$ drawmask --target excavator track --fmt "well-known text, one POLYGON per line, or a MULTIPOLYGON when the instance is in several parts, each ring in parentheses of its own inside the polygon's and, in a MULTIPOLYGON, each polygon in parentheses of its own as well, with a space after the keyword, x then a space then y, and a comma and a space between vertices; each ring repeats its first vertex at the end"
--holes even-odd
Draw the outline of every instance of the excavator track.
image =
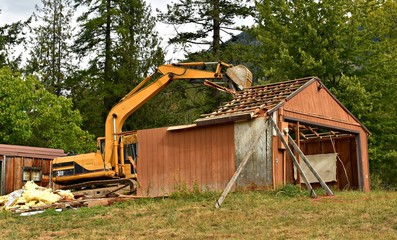
POLYGON ((124 188, 129 187, 127 192, 131 194, 135 193, 137 188, 137 181, 132 179, 110 179, 106 180, 101 180, 91 181, 75 184, 60 187, 63 190, 71 190, 75 197, 83 196, 86 197, 96 197, 94 198, 103 197, 108 197, 113 195, 117 195, 117 192, 124 189, 124 188))

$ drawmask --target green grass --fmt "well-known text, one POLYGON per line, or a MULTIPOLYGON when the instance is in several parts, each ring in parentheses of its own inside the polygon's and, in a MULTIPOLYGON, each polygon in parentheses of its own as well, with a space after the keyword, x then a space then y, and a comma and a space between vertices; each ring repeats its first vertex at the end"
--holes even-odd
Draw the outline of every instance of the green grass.
POLYGON ((47 210, 42 214, 25 217, 7 212, 0 212, 0 229, 2 239, 184 239, 395 239, 397 235, 397 192, 375 191, 367 193, 349 191, 343 192, 336 192, 335 197, 321 197, 317 199, 311 199, 307 196, 307 192, 302 192, 293 187, 288 186, 278 191, 235 192, 228 195, 220 209, 214 209, 215 200, 221 193, 206 192, 189 194, 185 192, 179 192, 168 198, 160 199, 142 199, 118 203, 108 207, 81 208, 62 212, 47 210))

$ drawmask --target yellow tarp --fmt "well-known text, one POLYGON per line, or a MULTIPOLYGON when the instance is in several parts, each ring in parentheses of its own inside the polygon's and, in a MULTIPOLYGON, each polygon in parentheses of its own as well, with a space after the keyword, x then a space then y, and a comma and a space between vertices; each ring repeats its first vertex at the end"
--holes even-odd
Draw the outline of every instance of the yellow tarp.
POLYGON ((69 190, 65 191, 61 190, 54 192, 49 188, 40 187, 32 181, 28 181, 22 189, 14 191, 8 195, 0 196, 0 210, 7 209, 5 210, 16 209, 28 209, 34 206, 41 206, 55 203, 63 199, 74 199, 73 194, 69 190))

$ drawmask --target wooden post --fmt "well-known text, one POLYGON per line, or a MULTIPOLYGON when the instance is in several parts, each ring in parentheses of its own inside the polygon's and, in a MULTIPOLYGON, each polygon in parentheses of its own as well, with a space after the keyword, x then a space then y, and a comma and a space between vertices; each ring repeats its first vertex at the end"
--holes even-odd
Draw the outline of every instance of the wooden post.
POLYGON ((264 131, 258 136, 258 137, 247 153, 242 161, 234 174, 231 179, 228 183, 224 190, 222 194, 216 202, 215 204, 215 208, 219 208, 227 195, 231 189, 241 172, 244 167, 248 161, 249 159, 255 151, 256 144, 258 143, 264 131))
POLYGON ((297 168, 301 175, 307 187, 310 191, 310 195, 313 197, 317 197, 317 196, 314 190, 308 181, 307 178, 294 155, 288 144, 284 138, 282 133, 272 118, 271 117, 269 118, 273 126, 273 127, 276 131, 290 156, 293 160, 293 162, 297 168))
POLYGON ((223 192, 219 199, 217 200, 215 204, 215 208, 219 208, 224 200, 227 194, 228 194, 239 175, 254 151, 254 147, 251 147, 251 148, 243 160, 240 164, 238 168, 229 182, 223 192))
MULTIPOLYGON (((296 142, 299 148, 300 148, 300 124, 298 121, 296 124, 295 134, 296 136, 296 142)), ((297 180, 299 187, 301 187, 301 183, 300 174, 301 173, 297 172, 297 180)), ((296 157, 299 164, 300 164, 300 158, 298 153, 296 153, 296 157)))
POLYGON ((332 191, 326 184, 321 177, 317 172, 312 166, 310 162, 299 148, 296 144, 292 138, 289 134, 287 134, 290 141, 293 147, 299 154, 302 158, 305 163, 317 179, 321 185, 327 193, 328 196, 332 196, 334 195, 332 191))
POLYGON ((287 159, 286 152, 287 151, 283 150, 283 162, 282 160, 283 164, 283 186, 286 186, 287 182, 287 175, 286 177, 287 173, 286 174, 287 170, 287 159))

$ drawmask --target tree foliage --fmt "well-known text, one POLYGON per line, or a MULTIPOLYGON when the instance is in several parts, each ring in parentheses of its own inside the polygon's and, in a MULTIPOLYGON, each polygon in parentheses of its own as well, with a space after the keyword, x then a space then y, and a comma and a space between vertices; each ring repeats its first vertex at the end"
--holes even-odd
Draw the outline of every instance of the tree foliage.
POLYGON ((82 152, 92 150, 94 146, 93 136, 81 129, 81 116, 77 110, 72 110, 72 101, 63 97, 59 97, 45 90, 43 86, 36 77, 30 75, 26 77, 22 77, 19 73, 12 72, 10 68, 4 67, 0 71, 0 142, 8 144, 15 144, 64 149, 66 151, 82 152))
POLYGON ((81 28, 74 46, 75 52, 82 58, 88 56, 89 60, 88 67, 76 73, 69 83, 72 96, 77 107, 83 109, 84 121, 87 125, 89 130, 99 136, 103 134, 105 121, 107 114, 114 104, 132 89, 159 65, 164 62, 164 54, 159 46, 160 40, 155 29, 155 19, 150 15, 151 9, 143 0, 122 0, 116 1, 112 0, 100 1, 76 0, 77 6, 85 6, 89 9, 78 18, 81 28))
POLYGON ((360 18, 362 17, 362 7, 360 1, 338 0, 307 1, 303 0, 291 1, 280 1, 264 0, 257 4, 259 15, 259 24, 256 30, 258 38, 266 49, 267 53, 261 66, 269 79, 278 80, 315 75, 335 87, 342 75, 352 76, 358 71, 363 59, 358 56, 362 35, 360 18))
MULTIPOLYGON (((20 69, 21 59, 22 58, 21 53, 17 54, 15 50, 15 47, 23 43, 25 39, 23 35, 23 31, 25 26, 30 20, 24 22, 20 21, 10 24, 6 24, 0 27, 0 67, 8 66, 15 70, 20 69)), ((0 13, 1 15, 1 10, 0 13)))
POLYGON ((396 146, 397 142, 396 131, 397 120, 395 99, 397 90, 396 70, 397 64, 394 60, 397 52, 396 7, 393 1, 354 1, 346 0, 340 1, 332 0, 310 1, 301 0, 293 1, 280 1, 264 0, 257 3, 259 15, 259 24, 255 29, 258 39, 267 52, 263 59, 261 67, 269 80, 276 81, 314 75, 319 76, 344 104, 349 109, 363 122, 372 133, 370 137, 370 162, 372 172, 377 174, 388 184, 397 184, 396 172, 397 158, 396 146))
POLYGON ((26 70, 29 73, 33 73, 38 76, 40 80, 48 91, 60 96, 65 89, 65 81, 73 69, 72 64, 71 48, 72 30, 71 22, 72 14, 72 9, 70 8, 71 0, 42 0, 43 7, 41 8, 37 7, 37 11, 33 16, 39 21, 40 25, 33 27, 32 30, 33 35, 31 38, 30 42, 33 46, 30 47, 30 56, 26 70))
POLYGON ((248 1, 238 0, 180 0, 175 3, 167 4, 167 12, 161 12, 158 10, 160 22, 161 21, 167 24, 173 25, 176 35, 168 41, 172 44, 178 44, 183 47, 186 53, 191 53, 190 47, 194 45, 203 45, 204 47, 211 48, 215 58, 219 56, 221 44, 228 38, 234 35, 233 31, 238 29, 235 24, 236 18, 244 18, 253 14, 254 8, 248 4, 248 1), (227 37, 222 37, 223 33, 227 37), (210 34, 213 38, 209 38, 210 34))
POLYGON ((365 120, 372 133, 370 141, 370 147, 371 167, 374 173, 380 176, 386 185, 392 185, 397 186, 397 150, 395 146, 397 145, 397 102, 394 100, 397 96, 397 63, 395 60, 397 56, 397 7, 393 1, 371 1, 371 11, 367 11, 367 17, 365 27, 366 35, 373 40, 363 47, 363 52, 367 55, 366 62, 363 69, 363 73, 360 77, 368 90, 377 93, 378 97, 372 99, 373 111, 369 114, 365 116, 365 120))

